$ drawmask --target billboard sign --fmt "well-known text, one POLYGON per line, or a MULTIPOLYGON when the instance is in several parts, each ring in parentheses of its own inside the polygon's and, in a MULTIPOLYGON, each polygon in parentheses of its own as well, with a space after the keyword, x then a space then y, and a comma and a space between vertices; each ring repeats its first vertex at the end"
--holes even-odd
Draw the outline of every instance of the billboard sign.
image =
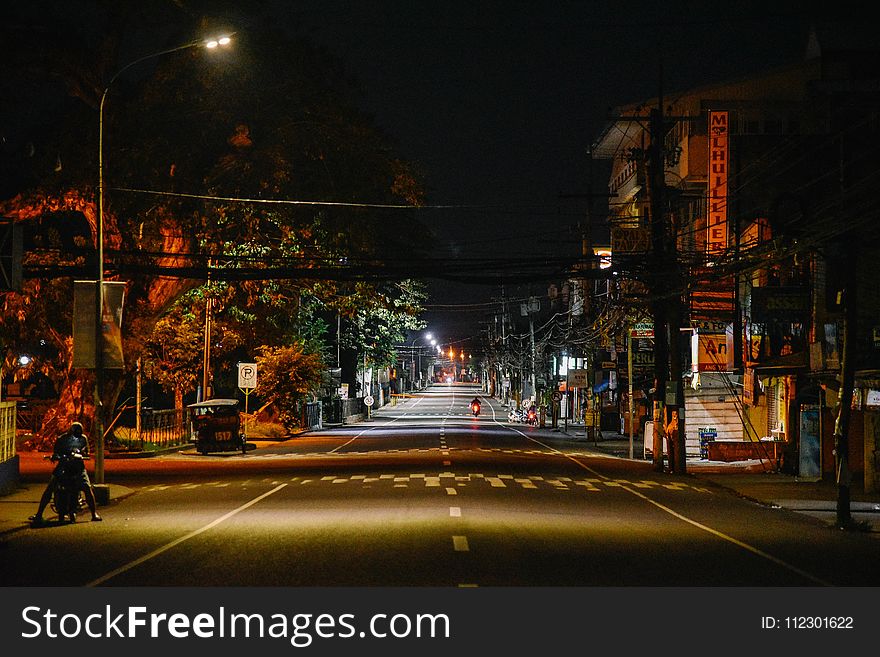
POLYGON ((708 198, 707 239, 707 256, 712 260, 723 255, 727 249, 728 237, 728 192, 729 158, 729 115, 727 111, 709 111, 708 198))

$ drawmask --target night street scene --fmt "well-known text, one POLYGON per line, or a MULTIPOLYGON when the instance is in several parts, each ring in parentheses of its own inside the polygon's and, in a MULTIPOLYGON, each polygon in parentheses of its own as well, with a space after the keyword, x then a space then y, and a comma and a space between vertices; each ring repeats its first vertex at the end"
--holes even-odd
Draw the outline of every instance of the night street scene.
MULTIPOLYGON (((0 585, 14 589, 215 588, 478 589, 591 590, 638 590, 749 589, 743 622, 754 630, 796 627, 795 609, 751 609, 763 590, 870 591, 880 585, 880 299, 874 266, 879 260, 880 45, 875 24, 839 3, 535 2, 74 0, 10 4, 0 27, 3 60, 0 156, 0 585)), ((810 618, 824 628, 871 624, 845 604, 810 618)))

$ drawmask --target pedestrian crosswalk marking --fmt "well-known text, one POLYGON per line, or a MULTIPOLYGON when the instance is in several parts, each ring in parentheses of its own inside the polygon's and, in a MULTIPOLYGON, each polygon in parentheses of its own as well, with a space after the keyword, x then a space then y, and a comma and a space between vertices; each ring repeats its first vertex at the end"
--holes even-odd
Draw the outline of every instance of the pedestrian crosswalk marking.
MULTIPOLYGON (((396 488, 418 487, 431 488, 444 488, 448 495, 457 495, 456 487, 464 487, 471 483, 498 489, 515 488, 533 490, 540 489, 560 491, 582 490, 586 492, 597 492, 608 489, 630 487, 637 489, 663 489, 674 492, 692 492, 704 494, 713 494, 709 488, 678 482, 662 483, 650 480, 629 481, 624 479, 604 480, 595 478, 575 479, 564 476, 552 478, 538 475, 518 476, 508 473, 469 473, 463 475, 448 471, 436 473, 414 473, 405 475, 385 473, 345 475, 329 475, 316 479, 301 479, 293 476, 289 481, 302 485, 327 483, 343 486, 352 484, 367 487, 376 483, 387 483, 396 488)), ((143 487, 144 492, 157 492, 172 489, 191 490, 203 484, 188 482, 175 485, 159 484, 143 487)), ((210 482, 209 486, 217 488, 230 486, 230 482, 210 482)), ((237 483, 243 490, 253 483, 249 480, 237 483)), ((265 483, 276 485, 277 481, 265 479, 265 483)))
POLYGON ((460 552, 464 552, 469 551, 469 547, 467 539, 465 536, 452 536, 453 543, 453 547, 455 551, 460 552))

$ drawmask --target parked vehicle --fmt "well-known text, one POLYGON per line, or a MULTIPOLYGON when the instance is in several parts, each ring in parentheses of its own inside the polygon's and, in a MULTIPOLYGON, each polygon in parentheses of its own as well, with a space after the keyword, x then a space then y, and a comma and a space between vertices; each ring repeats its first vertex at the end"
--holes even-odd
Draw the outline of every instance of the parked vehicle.
POLYGON ((238 399, 212 399, 192 404, 188 406, 192 411, 193 441, 199 453, 241 451, 243 455, 247 450, 247 443, 243 432, 238 399))
POLYGON ((59 461, 54 471, 55 485, 52 497, 51 506, 57 515, 60 522, 67 520, 72 523, 76 521, 76 516, 86 505, 81 483, 85 466, 84 457, 81 451, 76 449, 69 452, 47 458, 59 461))

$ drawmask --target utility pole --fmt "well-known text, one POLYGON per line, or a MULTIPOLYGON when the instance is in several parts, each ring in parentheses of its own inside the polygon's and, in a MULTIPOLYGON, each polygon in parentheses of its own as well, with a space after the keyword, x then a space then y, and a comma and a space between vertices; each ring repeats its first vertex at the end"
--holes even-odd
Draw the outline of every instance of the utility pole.
POLYGON ((669 374, 668 363, 668 327, 665 302, 661 295, 664 285, 664 275, 666 271, 666 232, 664 207, 665 185, 663 135, 663 99, 661 90, 657 109, 650 110, 650 142, 648 158, 647 192, 649 197, 651 240, 650 277, 652 314, 654 318, 654 384, 652 452, 654 471, 663 472, 663 440, 665 421, 666 382, 669 374))
POLYGON ((202 402, 210 399, 213 395, 211 389, 211 366, 210 361, 211 357, 212 325, 212 312, 213 300, 210 292, 212 259, 209 257, 207 265, 207 276, 205 310, 205 324, 204 333, 203 356, 202 391, 202 402))
POLYGON ((674 233, 669 239, 666 216, 665 145, 666 126, 664 114, 663 75, 662 56, 658 45, 659 86, 657 107, 650 112, 650 144, 648 158, 650 169, 647 182, 651 219, 651 286, 652 312, 654 316, 655 362, 655 392, 653 410, 654 425, 653 440, 653 464, 656 471, 663 471, 663 439, 670 410, 678 420, 669 424, 672 434, 669 438, 669 466, 673 472, 684 473, 686 469, 684 392, 682 387, 681 326, 682 314, 680 284, 676 237, 674 233), (674 386, 673 409, 667 409, 667 380, 674 386))

